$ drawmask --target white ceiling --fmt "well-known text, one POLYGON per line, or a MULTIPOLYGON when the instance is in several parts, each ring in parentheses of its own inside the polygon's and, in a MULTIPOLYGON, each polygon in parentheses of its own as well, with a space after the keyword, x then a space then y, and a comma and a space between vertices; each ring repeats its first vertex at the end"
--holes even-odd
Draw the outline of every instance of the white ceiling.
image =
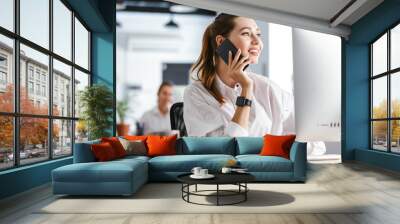
POLYGON ((250 17, 265 21, 320 32, 332 34, 345 37, 349 36, 351 31, 350 26, 378 5, 384 0, 356 0, 338 17, 336 21, 331 21, 334 16, 342 10, 352 0, 249 0, 247 1, 241 0, 167 0, 180 4, 221 12, 250 17))
POLYGON ((329 21, 332 17, 350 2, 352 0, 253 0, 249 1, 235 0, 226 0, 230 2, 243 3, 254 6, 258 7, 267 8, 289 13, 321 19, 329 21))

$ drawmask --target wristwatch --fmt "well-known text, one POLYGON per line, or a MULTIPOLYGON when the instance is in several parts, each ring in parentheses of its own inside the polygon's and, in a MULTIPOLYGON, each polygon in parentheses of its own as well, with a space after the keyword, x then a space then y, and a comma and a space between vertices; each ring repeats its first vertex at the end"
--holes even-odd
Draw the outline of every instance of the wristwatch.
POLYGON ((237 97, 236 104, 238 106, 251 106, 252 102, 251 100, 246 98, 242 96, 238 96, 240 97, 237 97))

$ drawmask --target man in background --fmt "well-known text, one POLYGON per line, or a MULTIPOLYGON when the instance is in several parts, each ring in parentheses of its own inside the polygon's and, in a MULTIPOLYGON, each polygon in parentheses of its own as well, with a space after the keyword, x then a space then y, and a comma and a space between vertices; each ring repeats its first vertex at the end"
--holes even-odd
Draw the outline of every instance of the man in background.
POLYGON ((173 86, 172 82, 168 81, 163 81, 159 87, 157 94, 158 98, 157 100, 157 104, 154 108, 150 110, 145 112, 139 121, 143 129, 143 135, 167 135, 171 133, 170 114, 170 108, 172 104, 173 100, 173 86))

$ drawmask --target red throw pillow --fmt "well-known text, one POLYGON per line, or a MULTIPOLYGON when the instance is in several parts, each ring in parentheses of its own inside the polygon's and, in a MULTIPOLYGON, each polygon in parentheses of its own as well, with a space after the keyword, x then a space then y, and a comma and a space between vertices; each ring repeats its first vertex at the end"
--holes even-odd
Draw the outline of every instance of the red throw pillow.
POLYGON ((290 149, 294 141, 295 141, 296 135, 278 136, 277 136, 266 134, 264 137, 264 142, 263 147, 260 153, 260 155, 265 156, 280 156, 289 159, 290 157, 290 149))
POLYGON ((120 142, 118 138, 116 137, 103 137, 101 140, 101 142, 106 142, 110 143, 110 144, 114 150, 117 157, 118 158, 125 157, 126 155, 126 151, 123 146, 120 142))
POLYGON ((146 142, 147 142, 148 152, 148 156, 155 157, 153 156, 170 155, 175 155, 176 153, 176 143, 177 135, 172 135, 174 136, 148 136, 146 142))
POLYGON ((97 161, 107 161, 112 160, 117 158, 117 155, 116 157, 115 152, 110 143, 106 142, 104 142, 97 144, 93 144, 91 145, 91 149, 97 161))

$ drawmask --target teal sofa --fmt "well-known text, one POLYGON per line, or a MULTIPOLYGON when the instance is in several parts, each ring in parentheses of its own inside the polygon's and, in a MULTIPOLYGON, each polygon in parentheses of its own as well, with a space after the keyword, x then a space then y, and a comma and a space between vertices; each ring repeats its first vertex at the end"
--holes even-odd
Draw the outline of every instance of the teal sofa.
POLYGON ((235 138, 225 137, 184 137, 177 140, 176 149, 178 155, 150 157, 144 156, 128 156, 121 159, 104 162, 96 162, 89 145, 100 142, 96 141, 75 144, 74 163, 52 170, 52 185, 54 194, 81 195, 132 195, 142 186, 149 181, 154 182, 175 181, 178 175, 189 172, 194 167, 199 166, 208 169, 212 172, 217 172, 230 160, 236 160, 242 168, 247 168, 250 173, 254 175, 257 182, 305 182, 307 165, 306 156, 306 143, 294 142, 290 152, 290 159, 273 156, 258 156, 263 145, 263 137, 239 137, 235 138))

